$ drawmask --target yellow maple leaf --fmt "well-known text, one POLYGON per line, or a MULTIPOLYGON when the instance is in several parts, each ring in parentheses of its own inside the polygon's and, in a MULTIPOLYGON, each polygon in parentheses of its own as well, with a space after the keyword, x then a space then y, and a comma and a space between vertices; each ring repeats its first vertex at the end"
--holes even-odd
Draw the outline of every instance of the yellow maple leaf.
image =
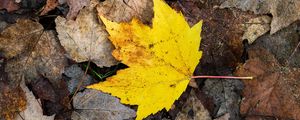
POLYGON ((129 23, 118 23, 110 21, 100 15, 100 17, 105 25, 107 30, 110 35, 110 39, 116 48, 113 52, 113 56, 129 67, 123 70, 118 71, 116 75, 107 79, 105 82, 101 82, 87 87, 109 93, 120 98, 123 104, 138 105, 136 120, 140 120, 163 109, 169 110, 174 102, 174 101, 178 99, 187 86, 195 68, 201 57, 202 53, 199 49, 201 37, 200 36, 202 20, 191 28, 185 20, 182 14, 175 11, 162 0, 154 0, 154 17, 152 23, 152 27, 143 24, 135 18, 129 23))

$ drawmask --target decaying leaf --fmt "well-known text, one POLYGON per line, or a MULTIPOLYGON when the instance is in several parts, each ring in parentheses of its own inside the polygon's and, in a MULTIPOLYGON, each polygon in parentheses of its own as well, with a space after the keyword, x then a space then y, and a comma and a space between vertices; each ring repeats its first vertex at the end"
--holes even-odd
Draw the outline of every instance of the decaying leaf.
POLYGON ((17 23, 3 30, 0 35, 0 51, 2 51, 5 57, 9 59, 18 55, 22 53, 33 46, 31 46, 35 41, 35 40, 39 39, 41 32, 42 34, 43 27, 39 23, 31 21, 32 20, 18 20, 17 23))
POLYGON ((198 23, 191 28, 185 20, 182 14, 175 11, 161 0, 154 0, 154 17, 152 23, 152 27, 146 26, 136 19, 134 19, 129 23, 120 23, 112 22, 101 16, 101 19, 104 23, 110 35, 110 39, 117 49, 113 51, 114 57, 130 67, 129 68, 118 71, 116 75, 101 83, 92 85, 87 87, 110 93, 114 96, 121 98, 121 102, 125 104, 138 105, 137 115, 136 119, 140 120, 163 109, 169 110, 176 99, 178 99, 187 86, 195 68, 203 52, 199 51, 200 39, 200 35, 202 22, 198 23))
POLYGON ((228 7, 234 7, 239 8, 245 11, 248 10, 252 11, 257 14, 264 14, 271 13, 273 17, 272 20, 271 25, 271 29, 270 33, 272 34, 296 21, 300 19, 300 1, 298 0, 227 0, 219 7, 223 8, 228 7))
POLYGON ((153 9, 152 11, 153 4, 152 0, 106 0, 98 5, 97 8, 97 9, 99 16, 105 16, 105 18, 107 18, 116 22, 129 22, 133 17, 140 18, 138 19, 145 23, 150 23, 153 17, 153 9))
POLYGON ((225 114, 213 120, 230 120, 230 114, 228 113, 225 114))
POLYGON ((249 20, 245 25, 246 29, 247 28, 242 38, 244 40, 248 40, 248 43, 251 44, 259 37, 261 36, 270 30, 270 26, 271 18, 268 16, 259 16, 261 17, 254 18, 249 20))
POLYGON ((25 109, 26 107, 26 100, 25 95, 20 86, 17 86, 13 84, 6 84, 8 83, 3 81, 8 81, 7 78, 2 78, 3 74, 0 75, 2 75, 0 78, 0 90, 1 88, 0 95, 0 120, 3 116, 3 118, 8 119, 13 119, 17 113, 25 109))
POLYGON ((67 0, 67 4, 69 5, 69 11, 66 17, 68 21, 69 20, 74 20, 78 14, 81 9, 86 6, 89 6, 90 2, 90 0, 67 0))
POLYGON ((21 20, 15 24, 9 27, 15 27, 19 28, 17 29, 6 28, 11 30, 5 35, 9 36, 13 36, 14 39, 10 39, 4 44, 0 44, 4 46, 13 48, 18 49, 17 53, 9 54, 6 53, 10 53, 5 51, 4 52, 8 57, 13 56, 15 57, 7 62, 7 66, 5 70, 8 74, 10 80, 16 81, 15 84, 20 82, 23 75, 25 75, 25 79, 31 81, 29 80, 34 80, 38 79, 41 75, 49 79, 51 83, 55 84, 59 80, 61 79, 61 75, 64 69, 64 66, 67 65, 67 60, 64 55, 64 52, 57 39, 53 31, 43 31, 42 26, 35 22, 28 20, 21 20), (15 54, 18 53, 18 56, 15 54))
POLYGON ((73 105, 75 109, 72 114, 72 119, 75 120, 120 120, 132 118, 136 116, 135 111, 125 106, 120 103, 118 98, 109 95, 95 90, 86 89, 84 92, 79 93, 75 96, 73 101, 73 105))
POLYGON ((58 5, 58 0, 47 0, 46 5, 44 7, 43 12, 42 10, 41 15, 44 15, 50 11, 56 8, 59 4, 58 5))
POLYGON ((70 58, 78 62, 91 61, 98 65, 99 67, 106 66, 111 66, 116 64, 116 61, 111 54, 112 50, 113 50, 113 46, 108 39, 107 40, 108 35, 103 26, 98 21, 97 16, 94 10, 94 6, 95 6, 97 2, 93 2, 89 7, 82 9, 77 17, 76 21, 70 20, 69 21, 61 17, 57 17, 56 21, 56 27, 58 35, 60 42, 67 52, 70 58))
POLYGON ((65 75, 71 79, 69 80, 67 80, 68 89, 70 93, 74 93, 81 81, 82 81, 82 82, 81 86, 79 90, 81 90, 85 88, 85 86, 89 85, 96 82, 96 80, 95 80, 89 75, 84 73, 84 72, 77 64, 73 64, 75 65, 70 66, 65 69, 64 74, 65 75))
POLYGON ((240 102, 241 98, 240 93, 241 93, 243 88, 243 84, 240 80, 226 79, 207 79, 204 84, 205 84, 203 87, 203 91, 210 97, 213 99, 214 103, 214 107, 215 107, 212 114, 218 117, 228 113, 231 119, 236 120, 241 119, 240 115, 239 114, 240 102))
POLYGON ((300 23, 299 25, 300 22, 296 22, 286 28, 283 29, 279 31, 275 34, 271 35, 270 34, 266 34, 258 38, 250 47, 256 47, 258 46, 263 47, 273 54, 279 63, 283 66, 298 67, 299 69, 300 65, 300 55, 299 46, 297 46, 299 43, 299 38, 300 38, 298 30, 300 23))
POLYGON ((43 115, 43 110, 42 108, 39 100, 35 98, 35 97, 31 91, 29 90, 25 84, 24 80, 20 85, 22 89, 25 93, 27 102, 26 107, 26 109, 18 114, 18 116, 14 119, 17 120, 54 120, 55 115, 49 116, 43 115))
POLYGON ((205 109, 205 108, 199 99, 198 99, 196 94, 194 90, 192 90, 186 102, 187 103, 184 103, 182 110, 178 113, 175 119, 176 120, 211 120, 210 114, 209 113, 207 109, 205 109), (189 113, 190 113, 192 110, 193 114, 191 117, 189 113))
POLYGON ((249 50, 249 58, 244 65, 240 66, 237 71, 237 75, 244 76, 252 76, 255 78, 252 80, 244 80, 245 87, 243 93, 244 98, 241 104, 241 109, 240 111, 242 115, 246 115, 246 117, 257 116, 272 116, 278 119, 300 119, 300 115, 297 113, 300 113, 300 90, 299 88, 300 84, 299 80, 300 72, 299 68, 293 68, 285 66, 281 66, 272 54, 265 49, 261 47, 254 47, 249 50))
POLYGON ((18 4, 15 3, 15 0, 1 0, 0 3, 0 9, 5 9, 9 12, 11 12, 15 10, 18 10, 19 8, 18 4))

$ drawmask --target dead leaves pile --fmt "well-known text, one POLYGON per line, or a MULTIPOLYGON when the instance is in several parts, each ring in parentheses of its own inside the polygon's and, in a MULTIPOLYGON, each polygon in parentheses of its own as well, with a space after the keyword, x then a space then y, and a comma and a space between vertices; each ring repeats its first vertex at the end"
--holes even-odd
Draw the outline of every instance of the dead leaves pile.
MULTIPOLYGON (((61 87, 62 74, 68 65, 68 59, 78 62, 90 61, 101 67, 109 67, 116 64, 120 61, 140 71, 163 73, 162 69, 151 69, 154 63, 147 54, 140 51, 140 47, 133 47, 138 51, 130 51, 134 49, 127 43, 120 45, 120 41, 111 43, 104 25, 97 17, 103 15, 102 19, 106 25, 113 25, 105 27, 115 29, 107 31, 112 35, 119 26, 105 19, 117 22, 128 22, 135 18, 140 19, 141 23, 134 19, 131 24, 150 24, 154 27, 159 23, 152 19, 155 15, 152 0, 131 0, 127 2, 123 0, 108 0, 101 2, 94 0, 52 0, 48 0, 39 15, 45 15, 64 3, 69 6, 69 10, 65 17, 58 16, 55 20, 57 31, 45 30, 40 23, 26 19, 21 19, 5 28, 0 34, 0 52, 7 60, 3 74, 7 74, 6 82, 0 84, 5 91, 1 92, 0 98, 7 98, 0 101, 0 105, 7 109, 1 108, 0 114, 12 119, 16 112, 23 111, 17 119, 24 117, 28 119, 54 119, 54 116, 45 116, 42 109, 37 100, 24 84, 21 85, 22 91, 19 86, 11 87, 17 90, 10 89, 5 85, 19 85, 23 79, 27 83, 37 83, 41 78, 49 80, 51 85, 61 87), (143 61, 129 61, 144 55, 143 61), (128 52, 131 57, 137 57, 133 59, 121 54, 128 52), (142 64, 148 67, 137 66, 133 64, 142 64), (113 52, 116 46, 117 51, 113 52), (27 106, 24 100, 27 99, 27 106), (38 113, 33 115, 28 113, 38 113)), ((181 5, 183 12, 190 24, 194 24, 200 20, 204 20, 203 40, 201 49, 204 50, 204 59, 200 66, 205 70, 213 68, 222 69, 228 66, 233 68, 242 61, 238 60, 242 55, 242 40, 248 40, 252 47, 248 49, 249 59, 237 68, 236 74, 240 76, 252 76, 256 79, 249 81, 244 81, 243 98, 240 108, 240 113, 247 118, 262 118, 268 116, 284 119, 300 119, 300 102, 299 78, 300 74, 299 65, 300 56, 297 50, 297 40, 299 35, 280 35, 284 32, 288 33, 287 29, 297 31, 299 27, 289 28, 296 21, 300 19, 300 2, 296 0, 262 0, 258 1, 252 0, 227 0, 218 7, 210 6, 204 9, 195 4, 188 4, 176 3, 177 7, 181 5), (288 39, 288 43, 292 48, 286 46, 277 41, 277 48, 272 48, 271 44, 264 44, 265 40, 271 41, 277 38, 281 40, 288 39), (244 12, 234 9, 233 12, 222 9, 233 7, 249 12, 244 12), (219 62, 210 67, 212 61, 219 62), (184 5, 191 6, 184 9, 184 5), (256 44, 263 44, 261 47, 256 44), (266 14, 271 14, 271 17, 266 14)), ((111 119, 132 118, 136 116, 135 111, 119 103, 118 99, 107 94, 86 89, 74 97, 73 105, 76 110, 72 112, 72 119, 88 118, 93 119, 111 119)), ((104 84, 107 88, 102 88, 116 96, 126 94, 125 98, 121 98, 121 102, 136 105, 141 102, 133 98, 139 98, 135 93, 130 97, 128 92, 117 89, 113 90, 111 85, 121 83, 127 85, 134 84, 123 79, 129 76, 154 78, 153 74, 149 75, 134 71, 130 73, 124 72, 130 69, 126 69, 117 73, 122 77, 112 77, 104 84)), ((141 119, 163 108, 170 109, 174 101, 181 94, 182 90, 178 90, 171 103, 164 99, 158 99, 167 103, 166 107, 157 106, 151 99, 148 105, 141 105, 138 110, 138 115, 137 119, 141 119), (139 112, 140 108, 147 108, 152 104, 156 110, 149 110, 146 114, 139 112)), ((184 105, 190 109, 195 109, 196 114, 195 118, 203 118, 210 119, 207 111, 194 94, 188 99, 193 105, 184 105)), ((162 55, 168 59, 167 53, 169 52, 168 45, 157 47, 156 41, 150 44, 144 42, 136 42, 145 48, 162 50, 153 54, 162 55), (162 48, 168 48, 165 52, 162 48)), ((21 6, 13 0, 1 0, 0 9, 6 9, 9 13, 18 10, 21 6)), ((43 92, 56 94, 54 89, 59 87, 51 88, 52 91, 45 92, 38 85, 32 88, 34 93, 43 92)), ((182 110, 175 119, 188 119, 188 111, 182 110)), ((36 95, 41 99, 57 102, 54 96, 36 95)), ((185 86, 180 89, 185 88, 188 82, 186 81, 182 86, 175 82, 167 87, 185 86)), ((143 34, 148 30, 147 35, 154 36, 148 27, 143 26, 143 34)), ((170 65, 176 66, 177 61, 170 58, 170 65)), ((159 80, 165 76, 155 75, 159 80)), ((163 90, 168 92, 161 95, 165 96, 171 91, 163 90)), ((222 73, 222 70, 214 70, 218 73, 222 73)), ((128 25, 124 31, 131 29, 128 25)), ((159 89, 152 89, 145 92, 154 91, 159 89)), ((124 37, 133 36, 127 33, 124 37)), ((145 87, 148 84, 137 84, 145 87)), ((165 31, 154 34, 164 34, 165 31)), ((75 89, 73 84, 70 91, 75 89)), ((204 73, 211 74, 210 70, 204 73)), ((189 2, 183 0, 183 3, 189 2)), ((167 23, 158 26, 167 25, 167 23)))

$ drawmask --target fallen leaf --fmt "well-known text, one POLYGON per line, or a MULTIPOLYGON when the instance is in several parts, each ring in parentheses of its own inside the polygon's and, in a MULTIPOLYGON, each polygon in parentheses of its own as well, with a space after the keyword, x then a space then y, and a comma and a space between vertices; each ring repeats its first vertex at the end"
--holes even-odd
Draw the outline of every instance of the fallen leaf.
POLYGON ((37 80, 41 75, 49 79, 52 84, 57 85, 59 84, 59 80, 61 79, 61 75, 64 70, 64 68, 67 64, 67 60, 65 56, 64 57, 64 52, 57 39, 55 35, 54 31, 43 31, 42 27, 39 23, 28 20, 21 20, 7 28, 11 30, 5 32, 7 36, 13 36, 12 39, 7 40, 3 46, 6 47, 5 49, 9 48, 19 50, 11 55, 6 52, 7 50, 3 53, 8 55, 8 57, 15 56, 8 61, 5 70, 8 73, 9 79, 15 81, 15 84, 19 83, 24 74, 26 82, 30 82, 32 80, 37 80))
POLYGON ((268 16, 261 16, 256 18, 250 19, 246 24, 245 22, 246 31, 245 31, 243 36, 242 39, 244 40, 248 40, 248 43, 251 44, 259 37, 266 33, 270 30, 270 26, 271 18, 268 16))
POLYGON ((82 82, 81 86, 79 90, 83 90, 85 87, 86 86, 96 82, 97 81, 93 79, 89 74, 85 74, 83 70, 76 64, 75 64, 71 66, 70 66, 65 69, 64 74, 65 75, 71 79, 67 80, 68 89, 70 93, 74 93, 81 81, 82 81, 82 82))
POLYGON ((16 113, 25 109, 26 107, 26 100, 25 95, 20 86, 16 86, 15 84, 9 84, 7 83, 8 79, 3 77, 1 73, 0 82, 0 120, 3 116, 6 119, 12 119, 15 117, 16 113))
MULTIPOLYGON (((68 21, 69 20, 74 20, 78 14, 81 9, 86 6, 89 6, 90 2, 90 0, 67 0, 67 4, 69 5, 69 11, 66 17, 68 21)), ((91 18, 92 20, 92 17, 91 18)))
POLYGON ((126 69, 118 71, 116 76, 114 76, 103 82, 89 86, 88 87, 106 92, 118 97, 121 98, 121 102, 125 104, 138 105, 137 115, 136 119, 140 120, 163 109, 169 110, 176 99, 178 99, 187 86, 196 66, 201 58, 202 53, 199 49, 201 36, 200 35, 202 22, 198 23, 191 28, 185 20, 182 14, 175 11, 161 0, 154 0, 154 17, 152 23, 152 28, 143 24, 136 19, 134 19, 129 23, 120 23, 112 22, 101 16, 101 20, 106 24, 106 28, 110 35, 110 39, 116 48, 113 52, 114 57, 130 67, 126 69))
MULTIPOLYGON (((242 61, 241 57, 243 56, 243 48, 242 37, 244 32, 244 28, 242 25, 248 21, 252 18, 256 17, 253 13, 236 10, 220 9, 214 8, 221 3, 214 0, 200 0, 202 1, 181 0, 181 2, 175 2, 174 7, 182 10, 184 15, 191 25, 195 24, 198 20, 203 20, 203 27, 201 35, 202 39, 201 42, 201 46, 200 50, 203 51, 203 57, 200 63, 197 67, 195 71, 195 75, 225 75, 232 71, 242 61)), ((201 80, 195 80, 199 82, 201 80)))
POLYGON ((297 113, 300 113, 300 91, 299 87, 300 83, 299 81, 300 69, 298 68, 293 68, 286 66, 281 66, 272 54, 267 50, 261 47, 254 47, 249 49, 249 58, 244 65, 240 66, 237 70, 237 75, 242 76, 252 76, 255 78, 252 80, 243 80, 245 87, 243 93, 244 98, 241 103, 240 111, 242 115, 251 116, 272 116, 278 119, 300 119, 300 115, 297 113))
POLYGON ((43 107, 44 112, 42 112, 46 115, 51 115, 56 114, 55 118, 58 119, 64 118, 65 119, 70 119, 71 114, 70 113, 69 111, 71 110, 70 97, 69 99, 70 93, 68 92, 67 85, 64 80, 60 80, 59 83, 54 85, 50 83, 50 81, 46 78, 42 77, 37 80, 33 81, 29 84, 31 86, 33 94, 40 99, 41 103, 43 107))
POLYGON ((18 4, 14 2, 16 1, 14 0, 1 0, 0 3, 0 9, 5 9, 9 12, 11 12, 19 9, 20 8, 18 4))
POLYGON ((109 95, 95 90, 87 89, 82 92, 78 93, 74 98, 73 103, 73 105, 75 109, 72 114, 72 119, 75 120, 83 120, 87 119, 92 120, 120 120, 132 118, 136 116, 135 111, 121 104, 118 98, 109 95))
POLYGON ((17 23, 10 26, 3 30, 0 35, 0 50, 3 52, 4 56, 5 57, 9 59, 14 57, 22 53, 27 49, 31 47, 30 45, 35 42, 35 40, 39 39, 39 37, 42 32, 43 28, 40 24, 36 22, 32 22, 31 20, 17 20, 17 23))
POLYGON ((257 14, 264 14, 271 13, 273 17, 272 20, 271 25, 271 29, 270 33, 273 34, 281 29, 286 27, 295 21, 300 19, 300 1, 298 0, 274 0, 276 1, 270 0, 241 0, 227 0, 219 7, 223 8, 230 7, 234 7, 239 8, 245 11, 249 10, 252 11, 257 14))
POLYGON ((298 69, 300 66, 300 51, 298 50, 299 48, 299 38, 300 38, 299 34, 298 29, 300 25, 300 22, 295 22, 289 26, 279 31, 275 34, 269 35, 271 34, 266 34, 260 37, 251 45, 252 47, 257 46, 263 47, 273 54, 279 63, 283 66, 297 67, 298 69))
POLYGON ((133 17, 137 18, 143 22, 144 23, 150 23, 153 17, 153 11, 152 9, 153 5, 153 1, 151 0, 109 0, 105 0, 105 1, 100 3, 97 7, 98 15, 107 18, 116 22, 129 22, 133 17))
POLYGON ((18 116, 14 119, 17 120, 54 120, 55 115, 49 116, 43 115, 43 110, 42 108, 39 100, 35 98, 35 97, 31 91, 29 90, 25 84, 25 81, 22 81, 20 85, 22 89, 25 93, 27 102, 26 107, 26 109, 18 114, 18 116))
POLYGON ((228 113, 233 120, 241 119, 239 112, 240 105, 239 103, 241 99, 241 93, 243 88, 243 84, 240 80, 226 79, 208 79, 204 82, 203 91, 203 92, 207 94, 209 97, 213 98, 214 104, 215 109, 213 110, 211 114, 217 117, 221 116, 227 113, 228 113))
POLYGON ((92 61, 100 67, 107 66, 111 66, 117 63, 111 54, 114 47, 113 46, 108 39, 108 35, 103 26, 103 25, 98 22, 97 16, 94 10, 95 2, 94 2, 88 7, 82 9, 77 17, 76 21, 71 20, 67 20, 61 17, 57 17, 55 21, 56 23, 56 27, 58 35, 60 42, 67 52, 70 58, 77 62, 92 61))
POLYGON ((32 82, 30 85, 31 85, 32 91, 39 99, 46 100, 53 102, 56 102, 58 98, 55 93, 53 86, 51 86, 51 83, 45 78, 41 78, 37 80, 32 82))
POLYGON ((212 120, 230 120, 230 114, 228 113, 225 114, 215 119, 212 120))
POLYGON ((42 10, 41 15, 44 15, 50 11, 56 8, 59 4, 58 5, 58 0, 47 0, 46 5, 44 7, 43 12, 42 10))
POLYGON ((175 119, 176 120, 211 120, 210 114, 209 113, 207 109, 205 109, 205 108, 199 99, 198 99, 194 90, 192 90, 186 102, 187 103, 184 103, 182 110, 178 113, 175 119), (193 113, 191 117, 191 112, 193 113))

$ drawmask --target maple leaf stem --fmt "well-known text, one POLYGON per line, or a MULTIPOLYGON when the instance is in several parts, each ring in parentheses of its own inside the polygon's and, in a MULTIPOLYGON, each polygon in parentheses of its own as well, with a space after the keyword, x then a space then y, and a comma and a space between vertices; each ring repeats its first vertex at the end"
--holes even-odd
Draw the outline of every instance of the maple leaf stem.
POLYGON ((208 76, 202 75, 204 76, 193 76, 190 78, 202 78, 217 79, 253 79, 253 77, 244 77, 230 76, 208 76))

